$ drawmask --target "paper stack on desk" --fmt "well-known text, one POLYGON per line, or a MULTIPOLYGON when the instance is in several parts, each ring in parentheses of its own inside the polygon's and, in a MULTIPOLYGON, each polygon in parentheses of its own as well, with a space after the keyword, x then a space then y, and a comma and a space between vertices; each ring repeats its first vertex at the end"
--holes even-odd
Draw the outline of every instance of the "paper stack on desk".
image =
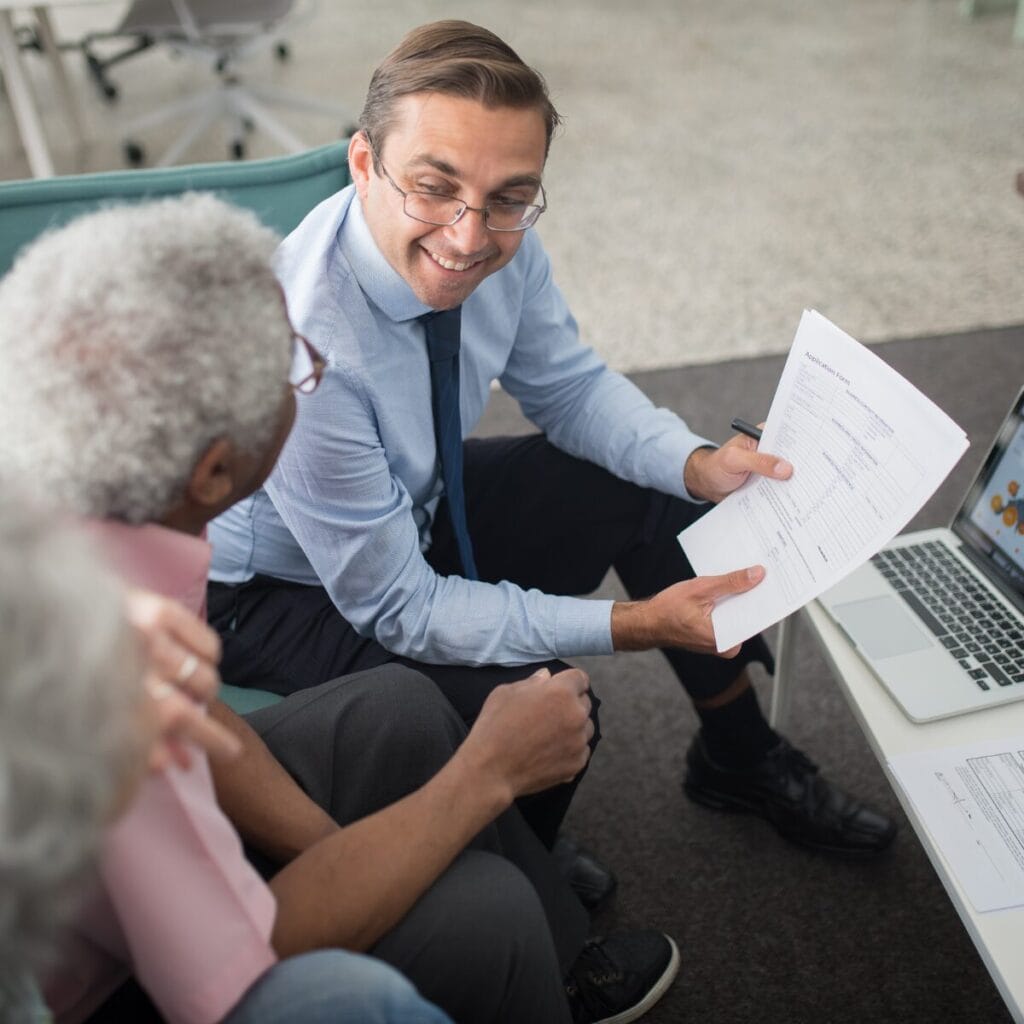
POLYGON ((766 568, 766 577, 754 590, 722 599, 711 613, 718 650, 725 651, 799 609, 869 558, 902 529, 930 497, 969 446, 965 433, 940 409, 877 356, 816 312, 804 311, 759 443, 760 450, 786 458, 795 468, 787 482, 754 477, 678 536, 697 575, 715 575, 759 563, 766 568))
POLYGON ((1014 736, 996 740, 987 740, 955 748, 921 751, 891 757, 888 767, 911 803, 922 827, 927 830, 976 910, 980 912, 1024 906, 1024 736, 1014 736))

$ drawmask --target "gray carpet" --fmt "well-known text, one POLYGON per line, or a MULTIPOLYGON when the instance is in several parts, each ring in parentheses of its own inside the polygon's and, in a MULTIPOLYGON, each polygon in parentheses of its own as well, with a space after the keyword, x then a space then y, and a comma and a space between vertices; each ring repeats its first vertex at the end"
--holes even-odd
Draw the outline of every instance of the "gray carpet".
MULTIPOLYGON (((620 889, 612 905, 594 920, 595 931, 654 925, 675 936, 684 961, 677 984, 647 1019, 653 1024, 681 1021, 748 1022, 1004 1022, 1010 1018, 811 638, 801 638, 788 736, 819 762, 825 772, 903 823, 893 849, 879 861, 864 863, 827 859, 787 846, 759 819, 718 814, 689 803, 680 791, 685 749, 696 727, 696 716, 660 654, 619 655, 611 659, 580 659, 601 698, 604 739, 570 812, 566 830, 593 847, 619 873, 620 889)), ((973 447, 911 526, 941 525, 954 511, 1024 375, 1024 326, 929 339, 927 345, 905 339, 876 346, 875 350, 939 404, 968 432, 973 447)), ((781 356, 641 373, 633 378, 659 404, 674 408, 707 437, 725 438, 731 416, 764 417, 783 363, 781 356)), ((531 430, 507 395, 495 394, 479 433, 517 433, 531 430)), ((603 590, 618 595, 617 583, 611 578, 603 590)), ((767 706, 767 681, 760 680, 762 702, 767 706)))

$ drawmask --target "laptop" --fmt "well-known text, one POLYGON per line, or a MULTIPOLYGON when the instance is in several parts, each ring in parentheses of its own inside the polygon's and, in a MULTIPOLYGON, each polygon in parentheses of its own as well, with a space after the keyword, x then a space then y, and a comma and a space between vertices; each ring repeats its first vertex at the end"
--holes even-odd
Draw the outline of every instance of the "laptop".
POLYGON ((926 722, 1024 698, 1024 388, 1004 419, 990 450, 949 528, 916 531, 896 538, 871 559, 818 599, 911 721, 926 722))

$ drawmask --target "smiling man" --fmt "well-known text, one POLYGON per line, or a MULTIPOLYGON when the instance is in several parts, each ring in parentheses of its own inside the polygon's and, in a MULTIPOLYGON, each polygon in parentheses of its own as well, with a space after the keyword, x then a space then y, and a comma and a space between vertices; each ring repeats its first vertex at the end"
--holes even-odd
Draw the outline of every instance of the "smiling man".
MULTIPOLYGON (((771 654, 760 637, 718 658, 709 615, 716 598, 755 587, 763 572, 756 566, 718 578, 695 578, 674 537, 708 507, 757 473, 785 480, 793 469, 738 435, 719 448, 693 433, 673 412, 659 408, 583 344, 533 225, 546 207, 542 177, 557 117, 541 77, 491 32, 452 20, 413 29, 375 71, 349 157, 354 184, 316 208, 282 245, 276 262, 297 324, 328 357, 323 386, 302 408, 290 444, 263 490, 216 522, 211 617, 225 640, 224 675, 282 691, 395 658, 413 662, 434 679, 468 721, 509 668, 490 668, 468 677, 465 666, 536 665, 567 657, 660 647, 691 697, 702 724, 688 752, 687 794, 708 806, 760 813, 787 839, 823 851, 871 855, 889 845, 895 825, 822 778, 809 760, 772 730, 763 717, 744 666, 756 660, 771 668, 771 654), (496 378, 541 432, 525 438, 462 441, 479 420, 496 378), (633 599, 622 602, 583 599, 613 566, 633 599)), ((572 785, 536 797, 524 811, 541 837, 551 844, 572 792, 572 785)), ((600 867, 583 863, 599 890, 600 867)))
MULTIPOLYGON (((377 126, 356 136, 350 149, 351 172, 367 195, 364 211, 368 227, 382 255, 424 305, 435 310, 451 309, 465 301, 483 280, 502 268, 516 255, 522 241, 524 217, 534 221, 543 209, 542 175, 547 146, 545 124, 534 108, 484 107, 475 99, 428 92, 404 97, 397 105, 397 125, 377 126), (463 216, 443 230, 429 221, 437 216, 454 217, 463 204, 457 195, 459 182, 469 180, 486 182, 486 217, 463 216), (389 157, 414 189, 405 191, 386 170, 374 135, 387 138, 389 157), (397 200, 386 192, 390 189, 399 197, 407 215, 398 221, 392 214, 397 200), (493 144, 481 149, 474 144, 476 139, 494 139, 493 144)), ((479 215, 484 208, 472 208, 479 215)))

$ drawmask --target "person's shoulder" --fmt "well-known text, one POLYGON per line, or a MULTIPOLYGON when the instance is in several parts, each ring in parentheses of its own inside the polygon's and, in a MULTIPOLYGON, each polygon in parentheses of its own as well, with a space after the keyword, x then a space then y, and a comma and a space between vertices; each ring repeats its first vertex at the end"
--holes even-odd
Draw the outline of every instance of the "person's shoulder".
POLYGON ((353 271, 337 240, 352 200, 354 189, 350 186, 320 203, 279 246, 274 258, 274 269, 284 291, 289 315, 294 326, 314 343, 328 359, 336 347, 347 348, 359 328, 359 311, 366 305, 353 271))
POLYGON ((510 265, 517 265, 522 268, 525 273, 529 273, 533 268, 542 265, 547 265, 549 259, 540 235, 536 230, 528 229, 525 233, 520 247, 510 265))
POLYGON ((282 241, 275 252, 273 259, 274 270, 287 291, 293 282, 311 276, 321 276, 327 263, 331 261, 338 249, 337 242, 338 235, 352 201, 355 187, 349 186, 319 203, 302 220, 282 241))
POLYGON ((354 185, 349 185, 324 199, 311 209, 285 238, 279 248, 278 258, 286 257, 299 247, 314 244, 319 240, 332 245, 356 193, 354 185))
POLYGON ((541 241, 534 231, 528 230, 515 254, 509 262, 497 272, 482 281, 469 302, 482 308, 489 307, 495 304, 517 306, 523 302, 527 294, 536 289, 538 280, 542 280, 548 275, 548 258, 541 241))
POLYGON ((545 294, 552 281, 551 263, 540 236, 536 231, 530 229, 525 232, 521 245, 512 260, 495 277, 503 277, 501 285, 508 294, 514 294, 518 303, 532 302, 540 295, 545 294))

